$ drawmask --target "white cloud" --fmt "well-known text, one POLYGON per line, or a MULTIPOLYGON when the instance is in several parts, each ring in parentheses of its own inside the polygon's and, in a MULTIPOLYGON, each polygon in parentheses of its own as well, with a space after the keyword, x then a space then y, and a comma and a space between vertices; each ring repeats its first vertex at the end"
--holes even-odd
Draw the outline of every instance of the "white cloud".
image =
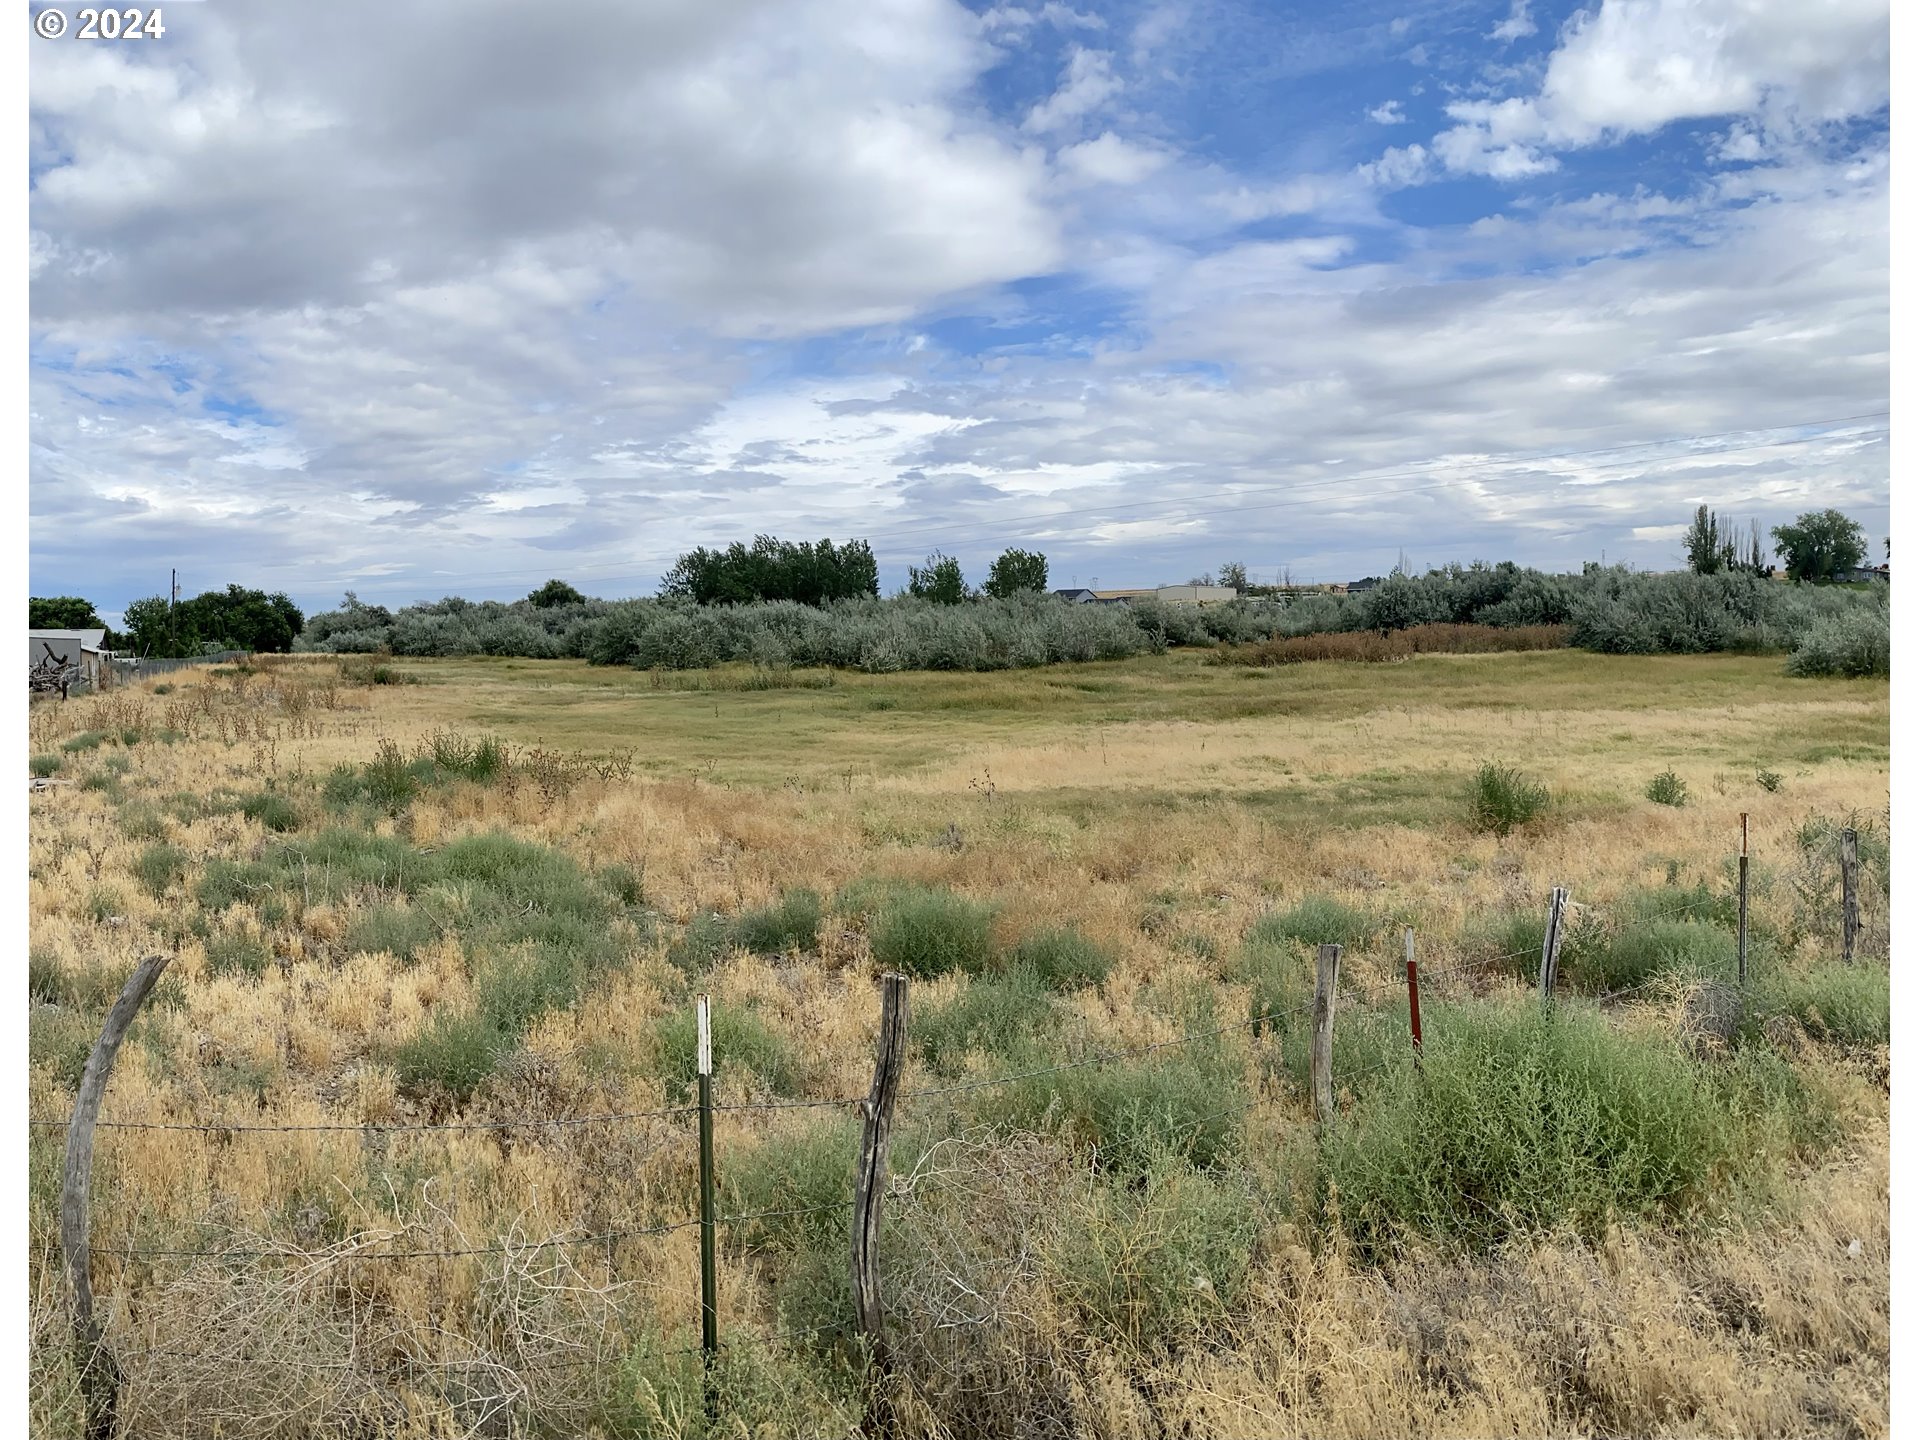
POLYGON ((1383 189, 1402 188, 1420 183, 1431 173, 1431 158, 1424 147, 1415 144, 1405 147, 1390 147, 1375 161, 1360 165, 1355 172, 1367 183, 1383 189))
POLYGON ((1537 34, 1537 26, 1531 17, 1529 0, 1513 0, 1509 16, 1489 32, 1488 38, 1505 43, 1537 34))
POLYGON ((1598 9, 1577 13, 1562 35, 1537 94, 1498 102, 1470 101, 1448 107, 1458 125, 1436 137, 1432 149, 1454 170, 1516 179, 1552 168, 1551 152, 1654 131, 1679 120, 1762 113, 1788 127, 1872 113, 1888 99, 1888 0, 1832 0, 1815 6, 1795 0, 1603 0, 1598 9))
POLYGON ((1128 186, 1136 184, 1167 165, 1172 157, 1165 151, 1128 142, 1110 130, 1095 139, 1067 147, 1060 151, 1057 161, 1067 173, 1086 183, 1128 186))
POLYGON ((1403 111, 1399 100, 1393 99, 1367 111, 1369 119, 1378 124, 1387 125, 1405 123, 1408 118, 1403 111))
POLYGON ((1081 122, 1123 89, 1123 83, 1112 73, 1110 53, 1074 46, 1058 89, 1048 98, 1032 107, 1023 124, 1027 131, 1042 135, 1077 129, 1081 122))
MULTIPOLYGON (((556 573, 599 593, 635 593, 687 546, 750 533, 872 535, 890 565, 941 542, 976 566, 1018 515, 1064 574, 1175 576, 1231 558, 1333 578, 1378 571, 1410 533, 1426 553, 1572 563, 1684 519, 1700 494, 1772 517, 1816 493, 1879 528, 1888 490, 1884 443, 1859 439, 1737 454, 1710 445, 1516 465, 1507 456, 1877 410, 1887 386, 1887 151, 1842 156, 1791 142, 1820 115, 1813 82, 1768 80, 1757 111, 1714 121, 1724 156, 1764 158, 1653 189, 1511 205, 1474 223, 1400 227, 1380 214, 1381 193, 1452 167, 1514 172, 1555 162, 1564 141, 1546 133, 1547 92, 1457 102, 1454 140, 1395 147, 1346 173, 1244 172, 1181 150, 1144 80, 1099 50, 1068 58, 1054 95, 995 120, 979 86, 1002 40, 1048 22, 1039 4, 985 24, 942 0, 580 1, 565 27, 498 0, 425 1, 347 18, 389 27, 393 54, 366 54, 306 7, 206 13, 177 48, 45 47, 33 70, 31 485, 35 578, 81 577, 107 606, 151 589, 139 556, 179 555, 188 588, 237 579, 329 603, 349 584, 388 602, 449 590, 520 593, 556 573), (1238 227, 1284 215, 1291 239, 1237 237, 1238 227)), ((1133 30, 1170 57, 1180 10, 1163 8, 1133 30)))

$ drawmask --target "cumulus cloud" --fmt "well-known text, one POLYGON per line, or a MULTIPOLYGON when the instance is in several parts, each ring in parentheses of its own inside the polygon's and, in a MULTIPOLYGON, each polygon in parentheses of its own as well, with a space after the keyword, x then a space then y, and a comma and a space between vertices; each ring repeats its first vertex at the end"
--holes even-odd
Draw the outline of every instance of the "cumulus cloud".
POLYGON ((1679 120, 1764 113, 1787 125, 1832 121, 1873 112, 1888 101, 1888 0, 1835 0, 1816 6, 1784 0, 1604 0, 1597 10, 1577 13, 1550 59, 1538 93, 1497 102, 1466 100, 1448 107, 1458 125, 1436 137, 1432 148, 1451 169, 1511 179, 1552 169, 1550 152, 1651 132, 1679 120))
POLYGON ((1408 118, 1401 107, 1401 102, 1397 99, 1387 101, 1376 107, 1369 109, 1367 117, 1375 123, 1386 125, 1405 123, 1408 118))
POLYGON ((1185 44, 1186 9, 1161 5, 1108 42, 1089 8, 1033 4, 974 15, 950 0, 746 0, 727 5, 568 0, 565 23, 505 0, 291 7, 232 1, 190 9, 165 47, 35 46, 31 99, 31 497, 35 585, 104 585, 103 606, 158 590, 177 561, 189 587, 238 579, 329 603, 346 587, 392 602, 448 591, 519 594, 556 572, 603 594, 644 590, 683 548, 752 533, 870 535, 889 566, 944 543, 975 567, 1017 528, 1071 574, 1183 573, 1226 557, 1338 579, 1373 568, 1382 533, 1416 531, 1434 551, 1561 563, 1634 546, 1705 496, 1772 515, 1808 499, 1885 512, 1885 441, 1871 434, 1752 450, 1723 441, 1530 464, 1509 457, 1881 409, 1886 386, 1887 174, 1884 144, 1836 154, 1794 143, 1795 127, 1873 99, 1837 44, 1794 45, 1777 14, 1769 46, 1701 25, 1662 79, 1646 46, 1622 61, 1640 107, 1608 91, 1598 53, 1623 44, 1607 1, 1570 31, 1528 95, 1458 94, 1451 131, 1366 161, 1234 162, 1179 134, 1165 80, 1141 72, 1185 44), (1384 192, 1474 168, 1521 179, 1657 116, 1753 94, 1753 106, 1715 111, 1719 167, 1661 190, 1576 187, 1419 227, 1383 216, 1384 192), (1001 94, 1008 55, 1023 35, 1053 45, 1027 89, 1001 94), (1720 77, 1684 103, 1671 97, 1694 72, 1720 77))

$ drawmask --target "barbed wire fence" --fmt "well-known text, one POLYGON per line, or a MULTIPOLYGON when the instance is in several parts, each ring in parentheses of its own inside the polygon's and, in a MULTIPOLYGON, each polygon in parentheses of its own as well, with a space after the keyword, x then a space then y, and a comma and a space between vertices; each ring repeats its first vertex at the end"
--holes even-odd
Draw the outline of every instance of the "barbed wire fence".
MULTIPOLYGON (((1363 1068, 1331 1073, 1341 945, 1321 945, 1313 999, 1141 1043, 1107 1048, 1056 1063, 904 1090, 899 1084, 906 1062, 905 1045, 883 1043, 889 1032, 904 1035, 907 977, 883 976, 883 1012, 873 1088, 867 1096, 714 1102, 709 1084, 700 1084, 700 1103, 567 1116, 517 1116, 475 1121, 254 1123, 240 1121, 100 1120, 97 1113, 120 1039, 167 962, 164 956, 143 961, 116 1002, 87 1063, 71 1119, 31 1118, 34 1130, 67 1130, 59 1242, 74 1303, 76 1367, 85 1401, 88 1440, 110 1440, 124 1363, 217 1366, 238 1359, 214 1327, 205 1346, 147 1343, 136 1356, 116 1354, 92 1314, 91 1263, 95 1256, 144 1265, 181 1261, 214 1268, 278 1263, 308 1277, 364 1266, 486 1257, 524 1266, 530 1256, 571 1252, 699 1230, 704 1255, 713 1255, 718 1231, 844 1213, 851 1217, 853 1291, 877 1284, 877 1234, 883 1209, 919 1202, 930 1157, 952 1137, 937 1140, 904 1177, 891 1174, 885 1147, 896 1106, 948 1105, 964 1097, 1205 1044, 1247 1032, 1277 1043, 1309 1037, 1307 1089, 1317 1127, 1334 1124, 1333 1083, 1348 1087, 1398 1066, 1418 1070, 1425 1050, 1419 1002, 1428 986, 1469 998, 1535 964, 1543 1010, 1551 1014, 1570 896, 1554 889, 1542 945, 1430 967, 1418 963, 1413 929, 1404 932, 1405 956, 1395 980, 1404 987, 1410 1030, 1407 1046, 1363 1068), (470 1134, 563 1136, 590 1127, 697 1120, 708 1137, 714 1115, 823 1110, 855 1113, 862 1121, 862 1162, 880 1178, 876 1192, 823 1203, 718 1213, 711 1165, 702 1166, 699 1214, 653 1224, 529 1237, 515 1232, 486 1244, 408 1244, 421 1227, 406 1224, 356 1233, 320 1247, 262 1237, 242 1244, 92 1246, 87 1233, 89 1176, 94 1132, 181 1132, 223 1136, 470 1134)), ((709 1376, 721 1349, 744 1344, 781 1347, 831 1334, 855 1347, 872 1364, 870 1404, 883 1405, 884 1315, 856 1313, 824 1324, 763 1330, 736 1323, 719 1339, 716 1274, 703 1264, 700 1306, 704 1322, 702 1343, 648 1352, 654 1359, 701 1359, 709 1376)), ((437 1359, 403 1336, 377 1356, 348 1338, 349 1356, 275 1355, 275 1365, 362 1376, 485 1370, 560 1370, 600 1360, 598 1348, 579 1340, 549 1345, 551 1353, 437 1359)), ((1736 897, 1708 896, 1659 907, 1663 917, 1738 906, 1740 984, 1747 983, 1747 865, 1740 864, 1736 897)), ((1215 1110, 1181 1117, 1191 1129, 1280 1099, 1256 1083, 1249 1094, 1215 1110)), ((1602 1005, 1615 1004, 1671 983, 1658 976, 1591 996, 1602 1005)), ((696 1076, 709 1082, 713 1072, 703 995, 696 1076)), ((1854 847, 1842 838, 1843 881, 1851 898, 1854 847)), ((1858 928, 1857 907, 1848 907, 1843 946, 1858 928)), ((502 1386, 503 1405, 524 1392, 524 1380, 502 1386)))

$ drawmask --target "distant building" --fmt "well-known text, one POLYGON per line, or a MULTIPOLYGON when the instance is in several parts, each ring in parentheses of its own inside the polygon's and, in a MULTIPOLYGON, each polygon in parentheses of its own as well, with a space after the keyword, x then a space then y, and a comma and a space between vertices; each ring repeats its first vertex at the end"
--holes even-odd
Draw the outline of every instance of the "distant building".
POLYGON ((71 671, 71 684, 84 688, 99 688, 108 683, 111 654, 105 647, 105 631, 101 629, 74 630, 28 629, 29 668, 45 666, 53 671, 71 671))
POLYGON ((1348 583, 1345 587, 1345 593, 1351 594, 1368 592, 1377 588, 1382 582, 1381 577, 1370 577, 1348 583))
POLYGON ((1238 592, 1231 587, 1212 585, 1171 585, 1165 586, 1093 590, 1084 588, 1076 588, 1052 592, 1057 596, 1072 603, 1123 604, 1152 600, 1160 603, 1205 606, 1222 604, 1237 598, 1238 592))
POLYGON ((1848 583, 1890 582, 1890 564, 1883 563, 1877 566, 1865 567, 1854 567, 1840 573, 1837 578, 1848 583))

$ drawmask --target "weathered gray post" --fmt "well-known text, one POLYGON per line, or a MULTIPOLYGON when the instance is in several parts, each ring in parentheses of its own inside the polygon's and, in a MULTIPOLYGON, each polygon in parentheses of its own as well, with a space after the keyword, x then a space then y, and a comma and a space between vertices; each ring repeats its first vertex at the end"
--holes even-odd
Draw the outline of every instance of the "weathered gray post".
POLYGON ((1842 959, 1850 964, 1855 958, 1860 921, 1857 890, 1858 855, 1856 830, 1849 827, 1841 831, 1842 919, 1843 933, 1842 959))
POLYGON ((1543 1011, 1551 1007, 1555 987, 1557 983, 1557 964, 1564 922, 1564 911, 1568 896, 1566 888, 1556 886, 1552 889, 1541 958, 1539 982, 1543 1011))
POLYGON ((1313 1029, 1310 1074, 1316 1121, 1324 1126, 1333 1119, 1332 1060, 1333 1019, 1341 946, 1337 945, 1320 945, 1318 951, 1313 1016, 1313 1029))
POLYGON ((871 1092, 861 1105, 863 1130, 856 1172, 852 1222, 851 1275, 857 1329, 867 1342, 869 1359, 869 1399, 863 1428, 870 1434, 887 1434, 891 1428, 891 1403, 886 1393, 888 1366, 878 1255, 882 1200, 888 1184, 888 1157, 893 1109, 906 1056, 907 977, 894 971, 881 976, 881 1014, 871 1092))
POLYGON ((94 1316, 90 1269, 89 1205, 94 1130, 100 1105, 118 1051, 132 1021, 172 957, 161 955, 142 959, 112 1005, 83 1070, 68 1131, 63 1168, 60 1213, 61 1244, 72 1300, 77 1363, 86 1411, 85 1432, 87 1440, 112 1440, 120 1370, 103 1341, 101 1326, 94 1316))

